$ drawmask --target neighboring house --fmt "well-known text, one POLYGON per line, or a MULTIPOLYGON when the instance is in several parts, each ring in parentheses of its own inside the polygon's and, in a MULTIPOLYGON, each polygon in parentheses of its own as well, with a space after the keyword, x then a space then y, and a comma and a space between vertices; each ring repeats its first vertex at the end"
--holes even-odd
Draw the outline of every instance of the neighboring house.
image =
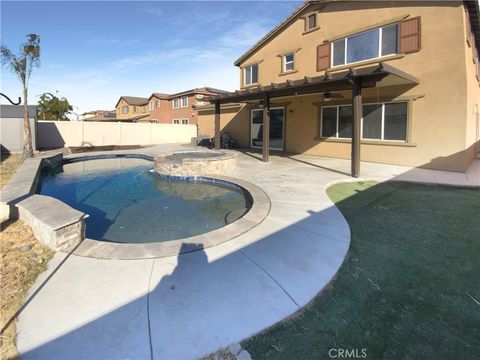
POLYGON ((225 93, 225 91, 206 87, 202 87, 180 92, 175 94, 153 93, 148 99, 148 104, 149 116, 140 120, 141 122, 164 123, 184 125, 189 124, 198 124, 198 114, 195 107, 200 106, 205 104, 204 98, 225 93))
MULTIPOLYGON (((0 105, 0 145, 2 153, 19 153, 23 152, 23 133, 24 111, 24 105, 0 105)), ((28 108, 30 119, 30 126, 32 137, 32 147, 35 152, 37 149, 37 143, 36 139, 37 129, 37 106, 28 106, 28 108)))
POLYGON ((79 120, 84 121, 117 121, 116 114, 116 110, 96 110, 84 113, 79 116, 79 120))
MULTIPOLYGON (((476 154, 480 130, 479 108, 480 100, 479 66, 480 26, 478 1, 345 1, 322 0, 306 2, 238 59, 235 64, 240 70, 241 90, 209 99, 220 107, 220 130, 229 132, 244 147, 264 147, 263 137, 267 132, 269 148, 288 152, 342 158, 352 158, 352 175, 359 155, 365 161, 458 171, 466 171, 476 154), (264 116, 263 107, 270 105, 269 119, 264 116), (231 103, 241 103, 239 110, 232 112, 231 103), (263 121, 271 123, 264 132, 263 121)), ((211 108, 200 112, 200 133, 211 133, 212 125, 208 128, 201 125, 214 123, 215 111, 211 108)))
POLYGON ((125 96, 121 96, 116 105, 116 116, 118 121, 133 122, 137 122, 144 118, 148 117, 149 113, 148 108, 148 98, 138 97, 125 96))

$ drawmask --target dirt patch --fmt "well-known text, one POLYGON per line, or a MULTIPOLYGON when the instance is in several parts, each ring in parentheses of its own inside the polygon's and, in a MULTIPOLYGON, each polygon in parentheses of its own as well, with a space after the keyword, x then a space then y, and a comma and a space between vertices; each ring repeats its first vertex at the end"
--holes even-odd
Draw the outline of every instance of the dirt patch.
POLYGON ((0 171, 0 187, 1 189, 10 179, 14 174, 17 168, 23 163, 23 159, 22 155, 14 154, 1 154, 0 171))
MULTIPOLYGON (((23 303, 30 287, 32 286, 39 274, 46 270, 48 262, 53 255, 53 251, 41 244, 34 236, 30 228, 27 224, 20 220, 14 221, 10 220, 1 224, 0 243, 1 262, 0 267, 0 285, 1 313, 0 324, 2 329, 12 318, 23 303)), ((17 354, 15 342, 16 338, 16 325, 13 320, 0 337, 0 359, 6 359, 17 358, 17 354)))

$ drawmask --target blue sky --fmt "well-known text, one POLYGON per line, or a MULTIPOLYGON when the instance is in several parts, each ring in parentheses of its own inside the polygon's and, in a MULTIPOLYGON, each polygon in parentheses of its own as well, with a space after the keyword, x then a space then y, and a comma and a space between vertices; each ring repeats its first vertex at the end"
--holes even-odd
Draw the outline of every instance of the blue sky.
MULTIPOLYGON (((173 1, 169 2, 93 1, 57 1, 49 2, 1 1, 1 43, 16 53, 19 44, 29 32, 41 35, 41 68, 33 72, 29 89, 30 103, 37 102, 39 93, 59 91, 60 95, 67 97, 78 113, 96 109, 112 109, 120 95, 148 96, 153 92, 163 92, 172 93, 196 87, 209 86, 227 90, 237 89, 239 85, 239 72, 232 62, 301 4, 297 1, 245 1, 173 1)), ((1 91, 14 98, 21 95, 20 83, 6 68, 1 69, 1 91)))

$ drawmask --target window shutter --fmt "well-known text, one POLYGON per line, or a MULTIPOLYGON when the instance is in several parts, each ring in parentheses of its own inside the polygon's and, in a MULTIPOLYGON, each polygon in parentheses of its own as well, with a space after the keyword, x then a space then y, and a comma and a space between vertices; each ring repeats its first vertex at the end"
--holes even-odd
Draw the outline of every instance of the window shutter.
POLYGON ((330 56, 331 46, 330 42, 324 42, 317 47, 317 71, 322 71, 327 70, 330 66, 330 56))
POLYGON ((399 41, 399 53, 410 53, 418 51, 421 49, 421 26, 420 17, 415 17, 404 20, 400 22, 399 41))

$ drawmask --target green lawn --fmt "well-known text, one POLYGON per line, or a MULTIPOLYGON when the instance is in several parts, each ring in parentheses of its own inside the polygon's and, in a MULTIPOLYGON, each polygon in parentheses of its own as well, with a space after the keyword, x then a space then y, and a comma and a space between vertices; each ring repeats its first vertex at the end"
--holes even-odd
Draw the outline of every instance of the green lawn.
POLYGON ((352 237, 348 255, 333 282, 305 308, 291 318, 242 343, 254 359, 329 359, 329 350, 333 348, 358 349, 358 355, 362 356, 361 349, 366 349, 366 359, 480 359, 480 190, 398 183, 359 182, 338 184, 329 188, 327 193, 340 209, 350 225, 352 237))

